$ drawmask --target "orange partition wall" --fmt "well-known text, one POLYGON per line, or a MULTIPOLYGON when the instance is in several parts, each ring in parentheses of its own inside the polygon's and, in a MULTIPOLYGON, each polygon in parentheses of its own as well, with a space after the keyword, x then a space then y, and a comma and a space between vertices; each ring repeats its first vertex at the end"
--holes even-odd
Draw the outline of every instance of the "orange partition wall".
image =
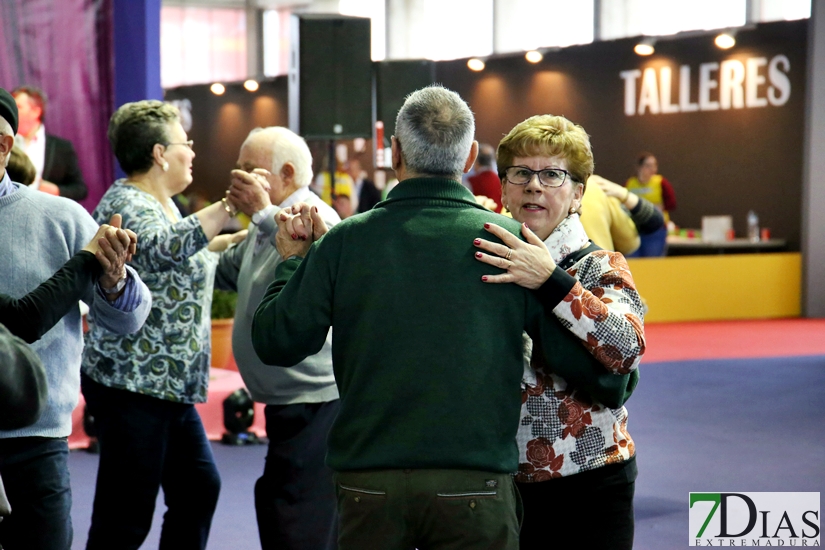
POLYGON ((801 253, 773 253, 769 254, 748 254, 628 259, 630 268, 638 289, 650 308, 644 321, 653 322, 758 319, 797 317, 801 314, 801 253))

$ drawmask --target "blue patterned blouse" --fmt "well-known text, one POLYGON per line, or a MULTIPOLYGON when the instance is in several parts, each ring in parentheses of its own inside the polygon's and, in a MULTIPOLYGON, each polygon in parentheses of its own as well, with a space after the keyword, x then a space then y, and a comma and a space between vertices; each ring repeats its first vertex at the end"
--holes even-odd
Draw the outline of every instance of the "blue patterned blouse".
MULTIPOLYGON (((145 324, 136 334, 117 335, 107 331, 90 319, 83 359, 82 371, 100 384, 176 402, 193 403, 206 401, 210 362, 211 306, 215 270, 218 256, 207 250, 208 240, 197 217, 192 215, 174 223, 165 214, 161 203, 151 195, 119 179, 103 196, 93 215, 97 223, 106 223, 115 212, 123 216, 123 226, 138 234, 138 247, 131 263, 151 291, 153 300, 151 312, 145 324)), ((180 220, 180 212, 170 199, 168 206, 180 220)))

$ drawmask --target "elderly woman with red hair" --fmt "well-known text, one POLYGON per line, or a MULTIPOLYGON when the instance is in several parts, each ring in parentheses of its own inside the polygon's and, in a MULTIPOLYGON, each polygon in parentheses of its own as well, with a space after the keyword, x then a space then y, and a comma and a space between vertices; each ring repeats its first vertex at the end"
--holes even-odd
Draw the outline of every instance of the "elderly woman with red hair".
MULTIPOLYGON (((514 283, 532 289, 569 333, 567 342, 532 342, 525 335, 526 364, 522 395, 522 412, 517 439, 521 460, 516 479, 524 504, 524 520, 521 533, 521 548, 558 548, 631 549, 633 538, 633 499, 636 474, 635 446, 627 430, 627 411, 621 403, 601 404, 574 381, 565 380, 532 349, 540 347, 563 350, 565 346, 587 348, 607 375, 627 376, 637 369, 644 351, 643 307, 625 259, 620 253, 603 250, 592 245, 580 221, 581 200, 594 165, 588 136, 581 127, 560 116, 534 116, 517 125, 499 144, 497 155, 503 204, 521 224, 525 242, 491 223, 488 230, 502 242, 476 239, 477 259, 505 271, 482 279, 488 283, 514 283)), ((565 373, 575 368, 567 364, 565 373)))

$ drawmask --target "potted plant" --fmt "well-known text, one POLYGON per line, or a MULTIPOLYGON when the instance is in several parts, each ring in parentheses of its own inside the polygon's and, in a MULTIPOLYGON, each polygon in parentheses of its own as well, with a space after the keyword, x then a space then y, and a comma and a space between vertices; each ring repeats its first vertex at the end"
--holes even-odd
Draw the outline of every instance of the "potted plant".
POLYGON ((237 292, 214 289, 211 311, 212 325, 212 353, 211 366, 218 368, 224 368, 238 371, 232 352, 232 335, 234 316, 237 299, 237 292))

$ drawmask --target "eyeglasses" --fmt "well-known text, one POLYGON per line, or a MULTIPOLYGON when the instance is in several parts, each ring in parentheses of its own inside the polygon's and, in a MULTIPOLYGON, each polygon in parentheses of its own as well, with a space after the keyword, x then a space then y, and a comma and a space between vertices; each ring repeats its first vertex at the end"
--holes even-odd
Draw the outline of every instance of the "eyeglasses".
POLYGON ((572 181, 576 181, 567 170, 554 168, 538 170, 533 170, 524 166, 512 166, 505 168, 504 172, 499 175, 506 178, 510 184, 522 186, 526 185, 532 181, 534 175, 538 175, 539 183, 544 187, 557 188, 562 186, 569 176, 572 181))
POLYGON ((189 140, 184 142, 166 143, 165 146, 167 147, 173 145, 182 145, 186 146, 191 149, 193 149, 194 140, 189 140))

